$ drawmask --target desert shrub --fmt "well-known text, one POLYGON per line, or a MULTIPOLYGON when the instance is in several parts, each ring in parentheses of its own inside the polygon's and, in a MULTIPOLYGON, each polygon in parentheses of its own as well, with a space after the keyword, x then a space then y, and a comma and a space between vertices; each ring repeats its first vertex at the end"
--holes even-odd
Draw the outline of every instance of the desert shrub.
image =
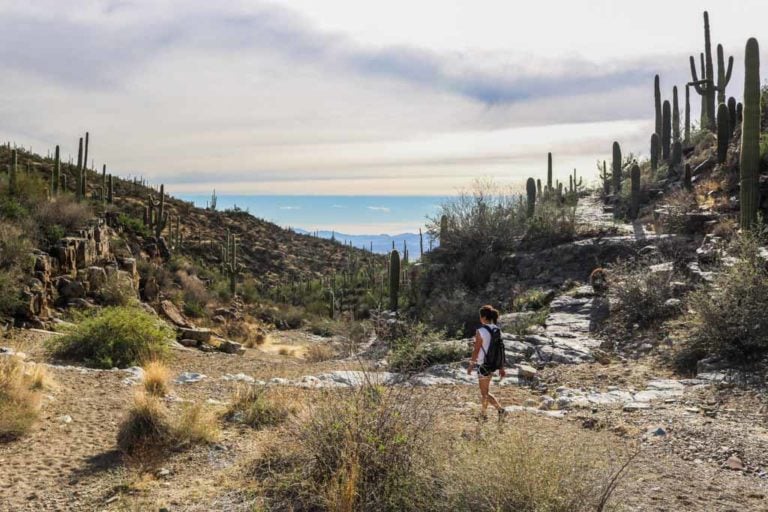
POLYGON ((101 304, 109 306, 128 306, 134 303, 138 300, 136 291, 135 291, 131 282, 126 279, 121 279, 117 272, 108 276, 106 281, 99 291, 99 299, 101 304))
POLYGON ((288 434, 290 442, 278 442, 278 450, 271 451, 254 466, 252 474, 262 482, 271 510, 341 510, 410 511, 434 509, 436 495, 432 468, 427 457, 427 448, 434 426, 435 408, 426 406, 414 390, 402 387, 383 388, 370 383, 356 389, 332 392, 314 402, 306 422, 296 425, 288 434))
POLYGON ((254 309, 254 315, 260 320, 281 330, 296 329, 300 328, 304 323, 305 314, 300 308, 293 306, 284 304, 278 305, 265 304, 258 305, 254 309))
POLYGON ((196 403, 192 404, 186 404, 173 426, 173 437, 177 447, 191 446, 197 444, 208 444, 217 440, 219 436, 219 429, 215 415, 210 411, 201 403, 196 403))
POLYGON ((150 228, 144 224, 143 220, 120 212, 117 219, 119 226, 123 228, 126 232, 135 236, 137 235, 146 238, 150 237, 152 234, 150 228))
POLYGON ((576 234, 576 223, 575 206, 561 206, 552 201, 541 201, 536 203, 534 216, 526 221, 525 244, 530 247, 543 248, 573 240, 576 234))
POLYGON ((621 463, 603 441, 589 433, 572 433, 568 443, 553 443, 551 438, 541 434, 541 427, 530 418, 524 418, 513 426, 496 430, 491 434, 468 440, 452 433, 448 439, 440 439, 440 454, 435 458, 440 461, 439 478, 443 483, 444 499, 436 509, 448 511, 489 511, 511 510, 525 512, 582 512, 602 510, 601 505, 609 498, 615 484, 611 479, 621 471, 621 463))
POLYGON ((55 357, 82 362, 89 366, 101 368, 129 367, 150 359, 164 359, 169 355, 170 347, 169 342, 173 340, 173 331, 163 322, 156 317, 137 307, 110 307, 102 310, 92 317, 84 320, 71 332, 64 336, 52 338, 48 347, 55 357))
POLYGON ((8 220, 0 219, 0 290, 4 291, 0 295, 0 316, 12 316, 22 304, 21 296, 16 292, 21 289, 24 278, 32 269, 33 261, 31 256, 32 246, 23 229, 18 224, 8 220))
POLYGON ((636 324, 641 328, 645 328, 672 317, 680 311, 665 304, 673 295, 670 283, 680 279, 675 270, 649 271, 648 266, 638 261, 621 261, 609 267, 608 280, 609 278, 608 294, 611 306, 611 319, 621 325, 630 327, 636 324))
POLYGON ((450 333, 457 333, 463 336, 471 336, 478 325, 478 304, 482 303, 478 296, 469 292, 466 288, 460 286, 446 290, 434 290, 426 304, 422 317, 429 325, 443 329, 450 333))
POLYGON ((125 418, 120 426, 117 437, 117 445, 119 450, 128 455, 143 455, 157 451, 170 444, 173 438, 172 433, 171 417, 166 407, 158 398, 141 393, 137 393, 134 397, 133 403, 125 418))
POLYGON ((531 288, 515 295, 512 304, 512 309, 518 312, 525 311, 538 310, 548 305, 552 298, 552 294, 545 291, 539 288, 531 288))
POLYGON ((533 311, 528 314, 521 315, 513 322, 509 325, 505 326, 504 331, 508 333, 522 336, 529 334, 529 330, 533 327, 538 326, 545 326, 549 313, 549 307, 533 311))
POLYGON ((0 441, 13 440, 25 434, 31 427, 37 419, 39 414, 40 398, 39 390, 44 384, 44 380, 25 373, 24 363, 15 356, 0 357, 0 416, 0 441))
POLYGON ((157 457, 172 449, 177 449, 194 444, 209 443, 216 439, 218 432, 215 417, 203 408, 201 404, 189 405, 184 408, 180 415, 174 420, 167 407, 160 398, 142 393, 137 393, 126 416, 120 425, 117 437, 117 446, 122 453, 132 457, 136 460, 157 457))
POLYGON ((279 425, 287 419, 290 413, 290 409, 279 401, 269 396, 267 390, 264 386, 242 385, 236 387, 231 399, 231 403, 225 417, 231 421, 236 421, 257 429, 279 425))
POLYGON ((143 366, 144 372, 142 382, 145 391, 148 395, 163 397, 169 392, 170 386, 170 369, 160 361, 151 361, 143 366))
POLYGON ((761 240, 757 235, 744 234, 735 240, 733 247, 734 253, 738 259, 731 265, 721 269, 711 286, 698 290, 691 295, 690 305, 695 313, 692 325, 691 346, 702 354, 715 355, 737 363, 759 363, 768 352, 768 322, 765 322, 765 312, 768 308, 768 272, 765 261, 760 255, 761 240))
POLYGON ((191 275, 183 270, 179 270, 175 276, 182 288, 184 304, 184 312, 190 316, 199 317, 205 316, 205 307, 210 299, 210 295, 205 284, 195 275, 191 275))
POLYGON ((339 322, 326 318, 313 317, 309 322, 307 326, 309 332, 318 336, 327 337, 331 337, 341 333, 343 331, 343 327, 339 322))
MULTIPOLYGON (((86 203, 79 203, 70 196, 64 195, 42 203, 34 210, 34 217, 42 228, 49 226, 55 226, 61 229, 64 235, 83 227, 89 219, 93 218, 93 213, 90 208, 86 203)), ((55 242, 57 239, 54 239, 49 242, 55 242)))
POLYGON ((679 190, 667 195, 665 198, 664 210, 667 212, 661 217, 657 223, 657 231, 661 233, 682 234, 691 232, 692 226, 689 214, 698 211, 698 208, 694 193, 683 190, 679 190))
POLYGON ((315 343, 307 347, 305 354, 305 359, 310 362, 320 362, 332 359, 336 356, 335 352, 330 345, 322 343, 315 343))
POLYGON ((448 363, 459 361, 469 355, 469 348, 461 342, 445 342, 445 332, 434 331, 423 324, 416 324, 410 327, 408 334, 394 341, 392 350, 388 358, 389 366, 393 370, 401 372, 417 372, 435 364, 448 363))

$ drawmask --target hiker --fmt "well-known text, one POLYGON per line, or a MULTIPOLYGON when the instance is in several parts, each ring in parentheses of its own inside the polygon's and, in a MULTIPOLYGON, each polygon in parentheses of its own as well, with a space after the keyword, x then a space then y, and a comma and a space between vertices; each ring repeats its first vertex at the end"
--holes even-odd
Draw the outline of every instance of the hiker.
POLYGON ((504 377, 506 373, 504 369, 504 350, 500 329, 496 324, 500 313, 490 305, 484 305, 479 311, 481 325, 476 332, 474 346, 468 369, 469 376, 477 365, 479 386, 481 394, 482 414, 483 419, 487 418, 486 411, 489 403, 498 410, 499 420, 507 413, 497 400, 489 391, 490 382, 494 373, 498 370, 500 377, 504 377))

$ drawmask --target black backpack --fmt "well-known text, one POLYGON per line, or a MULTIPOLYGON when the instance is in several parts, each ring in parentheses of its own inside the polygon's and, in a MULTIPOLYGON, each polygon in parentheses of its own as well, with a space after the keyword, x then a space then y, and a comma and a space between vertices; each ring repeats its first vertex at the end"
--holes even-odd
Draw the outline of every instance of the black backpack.
POLYGON ((491 327, 487 325, 482 325, 481 327, 487 330, 491 336, 491 340, 487 351, 484 358, 483 366, 490 371, 495 371, 504 367, 505 361, 505 348, 500 328, 496 327, 491 327))

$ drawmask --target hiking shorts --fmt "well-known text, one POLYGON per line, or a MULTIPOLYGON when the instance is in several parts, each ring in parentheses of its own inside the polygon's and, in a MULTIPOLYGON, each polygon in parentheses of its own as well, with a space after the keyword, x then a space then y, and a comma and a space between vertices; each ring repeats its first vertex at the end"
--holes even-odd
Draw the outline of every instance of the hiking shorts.
POLYGON ((478 375, 481 377, 491 377, 494 372, 495 371, 491 370, 483 364, 484 365, 479 365, 477 368, 478 375))

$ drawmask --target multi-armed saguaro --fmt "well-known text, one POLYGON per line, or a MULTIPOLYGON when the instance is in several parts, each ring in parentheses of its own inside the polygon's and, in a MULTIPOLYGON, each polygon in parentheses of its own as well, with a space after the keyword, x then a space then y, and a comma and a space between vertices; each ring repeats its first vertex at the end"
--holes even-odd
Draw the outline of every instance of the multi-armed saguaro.
POLYGON ((150 192, 148 197, 144 215, 145 225, 154 229, 155 235, 158 239, 160 237, 167 224, 168 216, 168 212, 165 211, 165 202, 164 185, 160 185, 160 199, 155 199, 150 192))
POLYGON ((700 80, 696 68, 694 56, 689 57, 692 80, 689 85, 693 86, 698 94, 702 95, 701 127, 706 127, 714 132, 716 120, 715 93, 718 92, 718 103, 725 103, 725 91, 731 77, 733 62, 733 56, 729 57, 728 64, 726 68, 722 45, 717 45, 717 55, 718 65, 717 78, 715 74, 712 56, 709 19, 708 12, 703 13, 704 20, 705 52, 700 55, 701 67, 700 80))

